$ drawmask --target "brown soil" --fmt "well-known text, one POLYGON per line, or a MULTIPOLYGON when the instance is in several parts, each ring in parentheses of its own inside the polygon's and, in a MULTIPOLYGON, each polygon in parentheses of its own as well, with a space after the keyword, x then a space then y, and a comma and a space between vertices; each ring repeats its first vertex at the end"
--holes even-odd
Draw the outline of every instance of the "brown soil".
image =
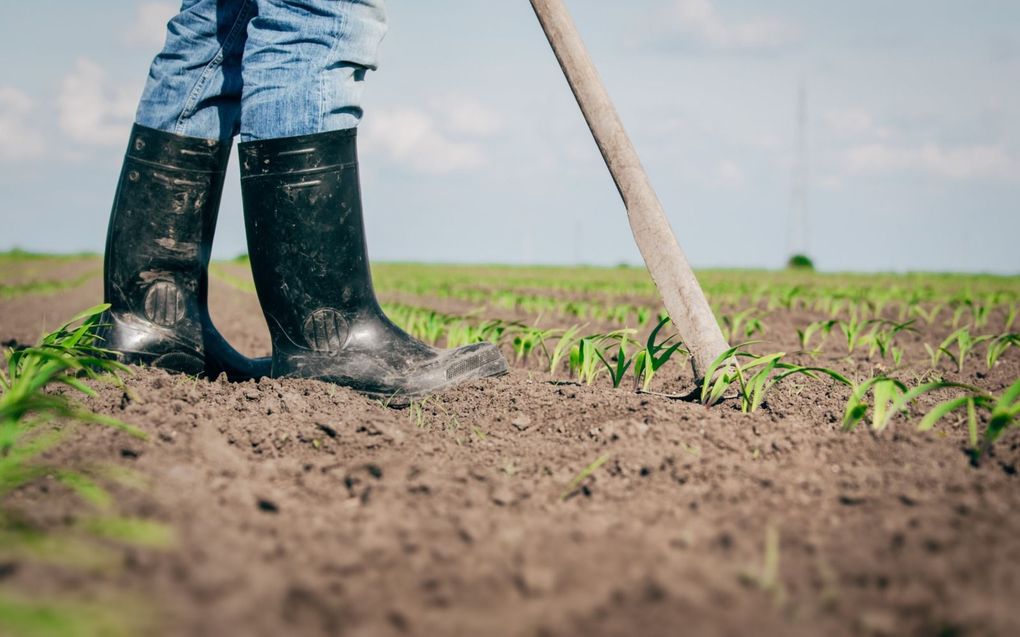
MULTIPOLYGON (((129 380, 130 394, 108 387, 89 406, 139 426, 150 435, 147 442, 97 428, 84 429, 64 452, 80 463, 115 462, 152 478, 151 490, 117 489, 122 512, 168 523, 177 532, 177 545, 166 552, 117 547, 121 568, 85 575, 30 563, 0 569, 0 585, 40 597, 130 594, 154 609, 153 635, 1020 635, 1016 598, 1020 590, 1020 492, 1017 475, 1020 435, 1011 431, 979 467, 969 464, 963 430, 944 425, 936 434, 921 434, 901 419, 881 434, 838 431, 847 390, 819 381, 786 382, 755 415, 743 415, 734 404, 715 408, 608 387, 605 379, 589 388, 532 368, 516 367, 510 377, 475 383, 429 401, 422 410, 392 410, 345 390, 316 382, 197 381, 141 369, 129 380), (768 538, 778 537, 778 576, 765 576, 768 538), (567 487, 584 468, 605 457, 605 463, 571 492, 567 487)), ((99 297, 98 281, 64 294, 0 301, 0 341, 28 342, 99 297)), ((214 319, 229 338, 250 355, 269 351, 255 297, 214 281, 214 319)), ((60 527, 82 514, 79 502, 45 482, 15 493, 8 504, 41 524, 60 527)), ((997 392, 1020 374, 1020 358, 1014 349, 992 373, 974 361, 964 379, 997 392)), ((814 318, 804 313, 774 313, 768 318, 770 348, 796 349, 794 328, 814 318)), ((690 374, 676 365, 655 387, 672 393, 684 389, 690 374)), ((843 361, 835 351, 819 361, 853 374, 875 364, 843 361)), ((928 334, 908 341, 908 356, 916 356, 928 334)))

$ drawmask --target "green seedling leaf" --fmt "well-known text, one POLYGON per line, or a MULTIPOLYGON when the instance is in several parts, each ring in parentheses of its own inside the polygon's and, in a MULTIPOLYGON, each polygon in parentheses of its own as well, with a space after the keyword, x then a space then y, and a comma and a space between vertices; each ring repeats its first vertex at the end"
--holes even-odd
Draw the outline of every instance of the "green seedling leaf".
POLYGON ((136 518, 109 516, 84 519, 79 526, 83 531, 100 538, 126 544, 148 548, 161 549, 171 548, 175 543, 175 536, 172 529, 166 525, 158 522, 136 518))
POLYGON ((611 458, 611 454, 607 453, 597 459, 579 472, 577 476, 569 483, 560 496, 560 500, 564 500, 574 493, 586 479, 592 475, 611 458))
POLYGON ((108 491, 83 474, 68 470, 59 470, 54 474, 57 480, 72 490, 85 501, 102 510, 109 510, 112 505, 112 498, 108 491))

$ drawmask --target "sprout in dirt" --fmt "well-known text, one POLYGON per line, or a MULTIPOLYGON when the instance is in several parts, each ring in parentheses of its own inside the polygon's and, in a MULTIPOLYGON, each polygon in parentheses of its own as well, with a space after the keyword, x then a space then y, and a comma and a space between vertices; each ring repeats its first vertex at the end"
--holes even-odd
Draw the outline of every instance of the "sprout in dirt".
POLYGON ((926 414, 917 428, 921 431, 929 431, 940 421, 956 411, 965 410, 972 461, 977 463, 1006 430, 1020 424, 1020 379, 998 396, 972 388, 971 393, 942 402, 926 414), (980 433, 979 411, 986 413, 987 420, 983 436, 980 433))
POLYGON ((659 332, 671 321, 667 315, 660 320, 647 339, 645 348, 638 352, 634 359, 634 368, 635 384, 641 383, 641 390, 648 392, 654 374, 677 352, 687 355, 687 351, 683 347, 682 342, 669 343, 678 337, 674 334, 668 337, 661 342, 657 342, 659 332))

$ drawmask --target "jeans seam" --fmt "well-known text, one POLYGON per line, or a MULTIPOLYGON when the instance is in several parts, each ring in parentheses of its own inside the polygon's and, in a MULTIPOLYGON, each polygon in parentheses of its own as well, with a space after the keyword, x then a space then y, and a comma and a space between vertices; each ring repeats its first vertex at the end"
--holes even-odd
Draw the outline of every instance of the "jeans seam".
POLYGON ((326 106, 330 102, 329 87, 329 77, 328 68, 336 56, 343 38, 346 36, 351 20, 349 19, 351 2, 349 0, 343 3, 344 7, 337 13, 334 40, 324 63, 324 69, 319 82, 320 86, 319 94, 318 119, 315 130, 323 132, 324 124, 326 120, 326 106))
POLYGON ((225 51, 234 45, 238 37, 239 27, 247 23, 246 17, 249 13, 253 0, 244 0, 236 18, 226 39, 212 59, 206 66, 189 95, 175 128, 176 134, 186 134, 186 120, 193 116, 201 96, 209 81, 221 65, 225 57, 225 51))

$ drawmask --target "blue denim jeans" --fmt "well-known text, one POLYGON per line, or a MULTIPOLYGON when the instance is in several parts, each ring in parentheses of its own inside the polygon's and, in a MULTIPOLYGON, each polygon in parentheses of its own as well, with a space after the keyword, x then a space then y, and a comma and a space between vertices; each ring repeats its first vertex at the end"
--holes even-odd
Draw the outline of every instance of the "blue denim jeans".
POLYGON ((362 115, 362 88, 367 71, 376 69, 378 48, 386 32, 385 0, 184 0, 179 14, 169 22, 165 48, 154 58, 135 120, 144 126, 191 137, 226 140, 238 135, 245 141, 304 135, 357 127, 362 115))

